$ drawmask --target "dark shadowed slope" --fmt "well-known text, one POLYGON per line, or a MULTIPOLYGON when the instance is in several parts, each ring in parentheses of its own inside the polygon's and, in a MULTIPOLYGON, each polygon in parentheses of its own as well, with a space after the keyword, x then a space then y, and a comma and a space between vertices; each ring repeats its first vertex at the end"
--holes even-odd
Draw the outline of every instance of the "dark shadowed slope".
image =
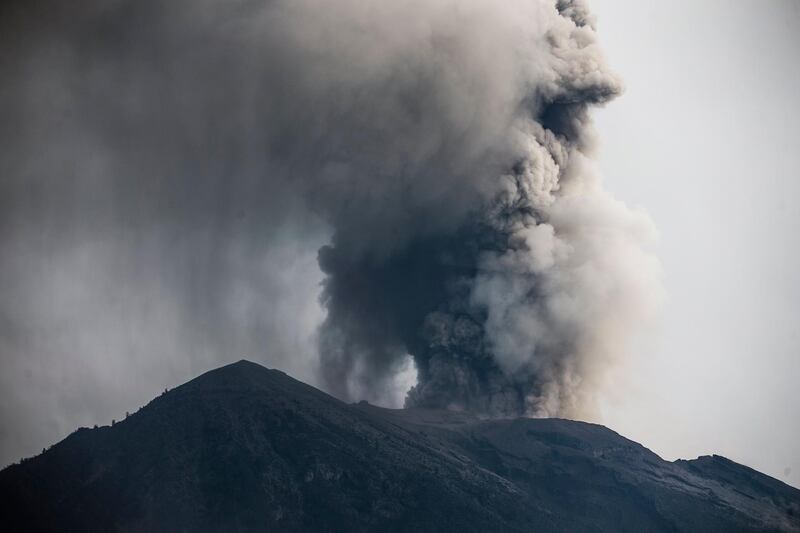
POLYGON ((0 471, 0 506, 7 531, 673 531, 800 531, 800 490, 718 456, 671 463, 602 426, 556 419, 479 420, 465 414, 427 410, 387 410, 365 404, 347 405, 280 372, 242 361, 207 373, 167 393, 113 427, 82 428, 41 455, 0 471))

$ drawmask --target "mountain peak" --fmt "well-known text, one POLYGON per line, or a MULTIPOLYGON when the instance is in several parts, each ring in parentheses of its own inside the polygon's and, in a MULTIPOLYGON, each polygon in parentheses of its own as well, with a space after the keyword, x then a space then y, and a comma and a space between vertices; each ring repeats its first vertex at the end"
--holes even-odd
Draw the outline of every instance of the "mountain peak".
POLYGON ((230 367, 247 367, 268 368, 264 366, 246 359, 240 359, 240 360, 218 368, 217 370, 221 370, 230 367))
POLYGON ((800 491, 726 459, 716 457, 671 463, 603 426, 557 419, 482 420, 469 414, 419 410, 391 410, 363 404, 348 405, 281 372, 243 359, 202 375, 156 399, 133 416, 111 427, 79 430, 44 453, 0 472, 0 510, 10 531, 141 531, 164 530, 215 531, 553 531, 580 530, 609 531, 800 531, 800 491))
POLYGON ((215 375, 215 376, 227 374, 238 376, 240 376, 248 372, 262 373, 267 372, 273 372, 285 375, 284 373, 277 370, 271 369, 260 364, 245 359, 241 359, 237 361, 211 370, 195 378, 196 380, 208 375, 215 375))
POLYGON ((240 360, 206 372, 175 389, 194 389, 200 387, 206 388, 239 389, 261 389, 292 384, 299 386, 307 386, 278 370, 271 369, 254 362, 244 359, 240 360))

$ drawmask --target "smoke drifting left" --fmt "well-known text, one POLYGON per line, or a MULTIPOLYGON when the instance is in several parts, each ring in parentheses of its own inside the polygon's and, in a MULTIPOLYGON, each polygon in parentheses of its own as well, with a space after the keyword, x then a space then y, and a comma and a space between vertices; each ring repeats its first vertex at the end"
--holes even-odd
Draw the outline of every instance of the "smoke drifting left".
MULTIPOLYGON (((585 416, 606 369, 625 352, 627 335, 650 310, 659 293, 656 261, 641 249, 653 234, 647 217, 615 201, 603 189, 589 159, 594 145, 588 110, 619 95, 622 84, 606 67, 588 10, 581 1, 316 1, 121 1, 23 3, 3 6, 0 139, 7 155, 0 162, 0 236, 5 253, 0 260, 0 339, 4 371, 2 419, 52 408, 92 411, 129 375, 139 376, 262 354, 306 380, 316 374, 324 387, 345 399, 396 401, 396 373, 412 356, 419 378, 406 403, 474 409, 490 415, 515 414, 585 416), (33 403, 15 375, 49 389, 33 403), (106 383, 88 394, 86 383, 106 383)), ((24 441, 4 434, 4 450, 15 449, 24 441)), ((150 396, 128 384, 130 396, 150 396)))

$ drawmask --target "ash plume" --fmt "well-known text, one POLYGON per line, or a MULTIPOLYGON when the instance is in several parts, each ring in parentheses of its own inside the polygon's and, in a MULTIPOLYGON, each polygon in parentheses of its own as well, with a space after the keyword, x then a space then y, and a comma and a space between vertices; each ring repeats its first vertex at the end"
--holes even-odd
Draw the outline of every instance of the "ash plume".
MULTIPOLYGON (((589 159, 594 144, 588 109, 607 102, 622 92, 619 79, 608 71, 596 41, 592 18, 582 1, 492 3, 470 3, 452 20, 429 19, 426 39, 404 44, 420 58, 412 84, 401 78, 384 96, 405 104, 412 128, 389 131, 385 146, 373 147, 378 163, 368 197, 357 197, 343 219, 335 219, 333 242, 319 251, 319 263, 326 276, 322 298, 328 314, 320 333, 322 367, 328 386, 344 397, 379 396, 407 354, 414 358, 419 382, 409 391, 405 405, 467 409, 491 415, 592 416, 592 396, 610 364, 625 353, 625 340, 658 295, 657 264, 642 248, 653 233, 647 217, 616 201, 604 191, 589 159), (396 148, 414 147, 414 151, 401 157, 402 167, 392 167, 396 148), (434 130, 435 140, 424 137, 434 130), (377 226, 380 237, 370 235, 377 226)), ((403 73, 402 64, 389 70, 403 73)))
MULTIPOLYGON (((34 411, 85 410, 87 383, 127 383, 126 376, 177 368, 195 373, 227 358, 276 354, 267 360, 346 399, 386 402, 410 356, 419 380, 407 396, 406 404, 471 409, 490 415, 584 415, 606 371, 625 351, 626 339, 658 295, 657 263, 643 248, 654 233, 646 216, 623 205, 605 192, 590 160, 594 139, 588 113, 621 93, 621 81, 608 71, 595 37, 594 19, 580 0, 398 0, 260 0, 89 0, 77 3, 38 0, 6 3, 0 9, 0 136, 5 154, 0 163, 0 235, 5 253, 0 258, 0 344, 4 374, 2 421, 34 411), (29 405, 22 384, 34 374, 47 402, 29 405), (67 401, 51 391, 70 389, 67 401), (320 309, 314 300, 321 279, 320 309)), ((154 391, 132 391, 130 395, 147 399, 154 391)), ((38 436, 30 442, 52 442, 53 436, 38 436)))

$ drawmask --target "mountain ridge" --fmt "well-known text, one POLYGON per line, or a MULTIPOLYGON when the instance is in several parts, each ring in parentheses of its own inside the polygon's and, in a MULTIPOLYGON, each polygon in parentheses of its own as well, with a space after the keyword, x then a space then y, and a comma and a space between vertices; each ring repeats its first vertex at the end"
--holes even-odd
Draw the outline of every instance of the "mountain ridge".
POLYGON ((558 419, 518 419, 484 420, 468 413, 423 409, 387 409, 364 403, 346 404, 277 370, 243 360, 205 373, 157 397, 121 422, 95 429, 81 428, 42 454, 0 471, 0 499, 3 517, 19 531, 149 531, 481 531, 800 531, 800 490, 718 455, 669 462, 642 446, 601 425, 558 419))

